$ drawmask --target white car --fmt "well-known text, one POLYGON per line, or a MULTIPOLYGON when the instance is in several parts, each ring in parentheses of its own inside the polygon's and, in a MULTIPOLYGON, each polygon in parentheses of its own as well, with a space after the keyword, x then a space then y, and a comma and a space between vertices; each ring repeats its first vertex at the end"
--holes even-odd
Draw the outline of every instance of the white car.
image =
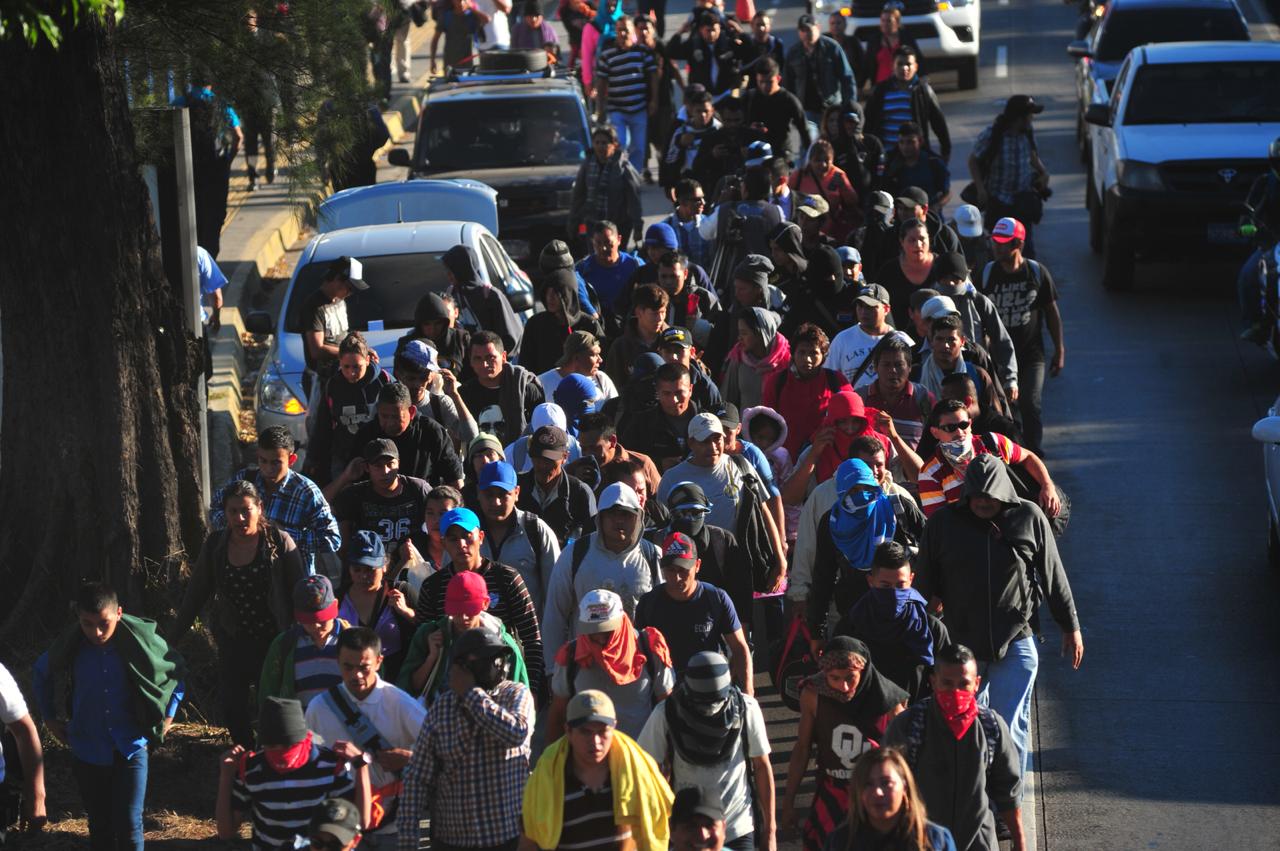
POLYGON ((1267 556, 1270 567, 1280 571, 1280 399, 1278 399, 1268 411, 1268 415, 1255 423, 1252 429, 1254 439, 1264 444, 1263 450, 1264 474, 1268 499, 1268 523, 1267 556))
POLYGON ((498 242, 496 191, 475 181, 417 180, 355 188, 332 195, 319 209, 317 234, 306 246, 293 273, 279 316, 273 321, 267 313, 254 312, 245 320, 248 331, 275 334, 255 387, 258 429, 281 424, 289 429, 300 447, 305 446, 309 387, 304 387, 303 302, 319 287, 328 263, 346 255, 360 260, 369 290, 352 294, 346 301, 350 327, 363 333, 388 370, 398 341, 413 325, 416 304, 428 291, 443 292, 450 288, 439 257, 458 243, 470 246, 481 261, 481 274, 486 282, 504 292, 522 322, 531 314, 533 299, 531 282, 498 242))
MULTIPOLYGON (((901 0, 901 31, 915 39, 923 55, 922 65, 929 74, 943 70, 957 70, 960 89, 977 89, 981 33, 981 5, 979 0, 901 0)), ((846 34, 854 36, 865 44, 870 36, 879 29, 880 16, 885 4, 883 0, 812 0, 814 13, 824 16, 846 9, 846 34)))

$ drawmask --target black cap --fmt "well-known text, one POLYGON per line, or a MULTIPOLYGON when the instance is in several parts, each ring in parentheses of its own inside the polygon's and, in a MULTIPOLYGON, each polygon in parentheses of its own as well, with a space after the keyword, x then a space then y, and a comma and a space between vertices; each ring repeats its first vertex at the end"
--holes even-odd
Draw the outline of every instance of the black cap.
POLYGON ((367 461, 373 461, 384 456, 399 459, 400 455, 397 445, 391 440, 387 438, 371 439, 364 447, 362 453, 363 458, 367 461))
POLYGON ((907 186, 901 193, 899 197, 907 198, 915 202, 916 206, 929 207, 929 197, 927 192, 918 186, 907 186))
POLYGON ((718 417, 725 428, 733 428, 741 425, 740 413, 738 407, 732 403, 724 403, 722 412, 718 414, 718 417))
POLYGON ((698 786, 692 786, 680 790, 675 796, 671 811, 670 821, 674 823, 686 822, 697 816, 703 816, 714 822, 723 822, 725 818, 724 808, 719 796, 698 786))
POLYGON ((349 284, 354 290, 361 291, 367 290, 369 286, 363 279, 363 264, 357 259, 347 256, 342 256, 331 262, 327 270, 327 277, 341 280, 349 284))
POLYGON ((936 256, 931 272, 934 279, 939 280, 955 278, 964 279, 968 277, 969 273, 967 262, 964 255, 960 253, 949 253, 936 256))
POLYGON ((1005 115, 1017 116, 1043 113, 1045 106, 1036 102, 1031 95, 1017 94, 1010 97, 1007 101, 1004 110, 1005 115))
POLYGON ((811 27, 817 25, 813 16, 809 14, 805 14, 800 16, 797 22, 797 28, 811 27))
POLYGON ((301 704, 298 700, 276 697, 267 697, 262 703, 259 716, 259 741, 264 747, 277 746, 292 746, 304 740, 308 732, 301 704))
POLYGON ((351 844, 361 832, 360 823, 360 815, 353 803, 341 798, 329 798, 323 802, 312 817, 309 827, 309 834, 313 836, 322 833, 331 836, 345 846, 351 844))

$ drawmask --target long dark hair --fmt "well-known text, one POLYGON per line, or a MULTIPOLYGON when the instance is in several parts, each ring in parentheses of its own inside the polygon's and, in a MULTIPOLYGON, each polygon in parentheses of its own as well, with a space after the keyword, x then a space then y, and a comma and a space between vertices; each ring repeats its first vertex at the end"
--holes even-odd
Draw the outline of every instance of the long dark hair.
POLYGON ((861 793, 868 787, 873 770, 882 765, 890 765, 901 778, 904 785, 904 799, 902 812, 890 833, 896 841, 894 847, 913 849, 917 851, 932 851, 926 833, 926 810, 912 773, 905 759, 899 751, 890 747, 883 747, 865 753, 859 757, 854 767, 849 789, 848 851, 857 851, 856 840, 860 827, 867 819, 861 803, 861 793))

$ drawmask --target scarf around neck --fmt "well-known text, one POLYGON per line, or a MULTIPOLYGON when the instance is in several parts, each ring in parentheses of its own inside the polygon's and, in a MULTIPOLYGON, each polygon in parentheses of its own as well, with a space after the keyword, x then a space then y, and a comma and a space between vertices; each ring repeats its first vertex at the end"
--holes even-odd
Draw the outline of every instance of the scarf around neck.
MULTIPOLYGON (((924 360, 921 367, 920 383, 934 394, 936 398, 942 398, 942 381, 946 375, 931 353, 924 360)), ((967 366, 962 352, 957 355, 956 364, 952 373, 967 373, 967 366)))
POLYGON ((571 643, 564 646, 557 655, 557 665, 566 667, 571 657, 580 668, 599 667, 615 685, 626 685, 636 681, 642 673, 648 657, 639 650, 637 634, 629 617, 624 614, 622 626, 613 631, 609 644, 602 647, 586 635, 580 635, 571 643))
POLYGON ((905 691, 878 671, 873 664, 869 648, 862 642, 848 636, 838 636, 828 641, 818 662, 822 670, 806 679, 806 684, 815 688, 821 696, 832 697, 843 705, 844 715, 868 738, 879 740, 884 736, 879 720, 895 707, 907 701, 909 696, 905 691), (862 663, 859 682, 852 695, 843 695, 827 686, 825 677, 826 671, 835 668, 857 667, 860 659, 862 663))
POLYGON ((859 459, 850 459, 842 463, 836 474, 837 498, 829 514, 829 530, 835 545, 854 569, 865 569, 870 566, 875 549, 879 544, 892 539, 896 531, 896 518, 892 501, 881 489, 868 465, 859 459))
POLYGON ((689 704, 686 686, 682 684, 673 696, 665 701, 666 720, 676 750, 685 761, 697 765, 716 765, 728 759, 745 723, 745 704, 736 686, 731 687, 729 696, 715 714, 705 715, 693 709, 689 704))
POLYGON ((757 357, 748 353, 740 341, 734 345, 728 355, 728 360, 740 363, 753 369, 762 376, 787 366, 791 359, 791 351, 789 341, 778 331, 779 321, 776 313, 761 307, 754 307, 740 313, 741 318, 760 334, 765 346, 766 354, 762 357, 757 357))
POLYGON ((927 616, 926 601, 914 588, 872 588, 854 605, 849 614, 851 626, 855 634, 873 641, 905 646, 921 664, 932 665, 934 661, 933 639, 927 616))

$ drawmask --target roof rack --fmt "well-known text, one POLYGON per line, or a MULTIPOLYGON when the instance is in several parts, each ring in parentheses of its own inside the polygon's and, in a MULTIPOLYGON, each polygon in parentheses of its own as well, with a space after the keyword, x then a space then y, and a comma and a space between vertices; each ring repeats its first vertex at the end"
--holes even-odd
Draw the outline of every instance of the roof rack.
POLYGON ((500 82, 528 82, 548 79, 565 78, 566 73, 556 73, 556 68, 551 65, 540 71, 530 71, 524 72, 500 70, 460 69, 451 69, 446 78, 446 82, 452 83, 478 85, 500 82))

